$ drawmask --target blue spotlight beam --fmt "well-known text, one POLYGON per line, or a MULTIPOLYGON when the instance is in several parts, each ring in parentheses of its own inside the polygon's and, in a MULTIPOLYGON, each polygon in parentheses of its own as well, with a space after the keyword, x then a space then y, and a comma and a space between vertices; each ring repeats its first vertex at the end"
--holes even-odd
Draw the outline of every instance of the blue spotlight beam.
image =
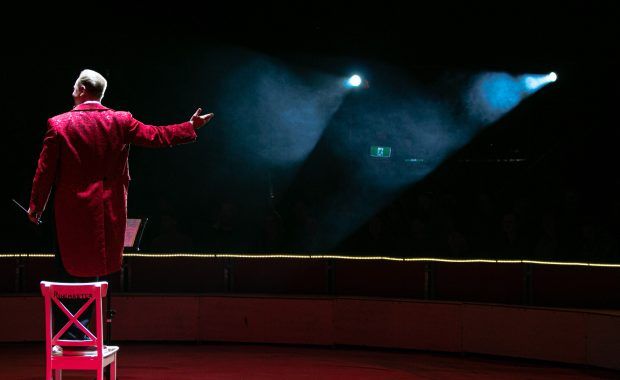
POLYGON ((535 91, 548 84, 557 81, 557 75, 554 71, 546 75, 528 75, 522 76, 522 80, 525 87, 530 93, 535 91))
POLYGON ((557 80, 557 74, 553 72, 543 75, 527 74, 515 77, 506 73, 490 73, 484 74, 478 77, 475 82, 469 97, 470 107, 471 113, 485 122, 492 122, 494 121, 517 106, 523 99, 544 87, 544 86, 557 80))

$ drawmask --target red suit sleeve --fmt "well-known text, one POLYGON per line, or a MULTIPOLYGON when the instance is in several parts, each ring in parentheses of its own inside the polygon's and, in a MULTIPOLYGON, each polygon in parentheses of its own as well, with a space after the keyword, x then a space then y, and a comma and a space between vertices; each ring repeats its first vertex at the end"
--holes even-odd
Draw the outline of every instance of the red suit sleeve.
POLYGON ((164 126, 157 126, 147 125, 133 118, 131 114, 127 113, 128 119, 127 126, 128 124, 127 143, 131 143, 139 146, 156 148, 159 147, 168 147, 179 144, 194 142, 197 136, 192 124, 189 121, 184 123, 164 126))
POLYGON ((43 147, 39 157, 37 167, 33 181, 30 203, 29 204, 30 210, 36 213, 42 213, 45 209, 55 179, 59 156, 59 147, 58 134, 56 129, 48 119, 48 127, 43 142, 43 147))

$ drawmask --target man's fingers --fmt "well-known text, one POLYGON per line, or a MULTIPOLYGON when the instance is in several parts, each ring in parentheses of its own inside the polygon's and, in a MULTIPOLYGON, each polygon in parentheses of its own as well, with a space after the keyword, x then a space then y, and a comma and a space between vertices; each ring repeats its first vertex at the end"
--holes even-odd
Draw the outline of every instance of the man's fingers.
POLYGON ((205 125, 207 123, 212 119, 214 115, 213 113, 209 113, 204 115, 200 115, 201 111, 202 113, 202 108, 198 108, 194 115, 191 117, 190 122, 194 125, 194 129, 198 129, 205 125))
POLYGON ((29 214, 29 220, 33 223, 37 225, 40 224, 40 216, 35 214, 29 214))

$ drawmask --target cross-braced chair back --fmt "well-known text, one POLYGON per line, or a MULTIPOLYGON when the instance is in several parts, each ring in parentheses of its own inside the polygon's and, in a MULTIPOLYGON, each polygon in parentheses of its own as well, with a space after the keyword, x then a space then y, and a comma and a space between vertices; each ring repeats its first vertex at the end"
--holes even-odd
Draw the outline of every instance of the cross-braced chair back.
POLYGON ((115 379, 116 371, 116 354, 118 347, 104 346, 103 337, 102 299, 107 295, 108 282, 80 283, 58 283, 42 281, 40 285, 42 294, 45 298, 46 370, 46 379, 51 380, 52 370, 56 371, 56 380, 62 376, 62 369, 88 369, 97 370, 99 378, 103 379, 103 368, 112 362, 111 371, 115 375, 110 377, 115 379), (61 311, 68 320, 56 333, 53 326, 58 322, 54 321, 53 304, 61 311), (94 323, 88 324, 94 327, 84 326, 80 319, 93 303, 95 306, 94 323), (63 336, 74 326, 84 335, 83 339, 68 339, 63 336), (69 300, 83 302, 74 314, 66 304, 69 300), (80 347, 90 349, 79 350, 80 347), (68 355, 69 350, 72 354, 68 355))

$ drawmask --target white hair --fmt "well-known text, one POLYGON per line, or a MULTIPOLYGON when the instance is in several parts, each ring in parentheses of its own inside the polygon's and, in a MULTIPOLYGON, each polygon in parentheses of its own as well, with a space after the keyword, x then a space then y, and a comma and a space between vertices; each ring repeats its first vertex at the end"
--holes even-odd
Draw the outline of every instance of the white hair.
POLYGON ((101 100, 103 98, 105 91, 107 87, 107 82, 105 78, 100 74, 92 70, 87 69, 80 72, 77 82, 78 85, 83 85, 88 93, 89 94, 101 100))

